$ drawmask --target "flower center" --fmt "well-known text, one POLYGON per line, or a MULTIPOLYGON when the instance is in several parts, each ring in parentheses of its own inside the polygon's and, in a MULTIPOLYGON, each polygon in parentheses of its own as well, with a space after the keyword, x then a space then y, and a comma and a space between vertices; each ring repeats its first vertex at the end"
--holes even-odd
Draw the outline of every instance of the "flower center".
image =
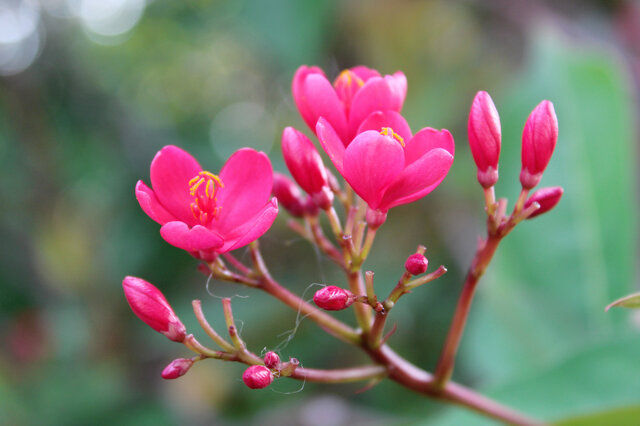
POLYGON ((404 139, 398 134, 394 132, 392 128, 388 127, 383 127, 380 133, 382 135, 391 137, 396 140, 404 147, 406 146, 404 142, 404 139))
POLYGON ((345 108, 345 113, 348 114, 354 97, 358 90, 364 85, 364 81, 353 72, 347 69, 341 72, 335 80, 334 83, 334 87, 339 98, 342 102, 345 108))
POLYGON ((209 225, 218 215, 221 207, 216 206, 218 189, 224 186, 220 178, 216 175, 207 171, 201 171, 188 182, 190 191, 190 195, 194 197, 194 201, 190 205, 191 210, 195 218, 200 221, 203 225, 209 225))

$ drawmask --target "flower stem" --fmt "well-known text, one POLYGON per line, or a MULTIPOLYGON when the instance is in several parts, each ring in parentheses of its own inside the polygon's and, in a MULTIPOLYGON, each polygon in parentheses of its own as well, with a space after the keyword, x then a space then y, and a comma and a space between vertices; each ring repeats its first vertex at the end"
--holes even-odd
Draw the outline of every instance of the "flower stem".
POLYGON ((200 325, 210 338, 224 350, 231 353, 234 349, 234 347, 218 334, 210 325, 206 319, 202 310, 201 304, 200 300, 193 300, 192 303, 194 313, 200 325))
POLYGON ((290 377, 298 379, 322 383, 344 383, 383 378, 388 375, 387 369, 381 365, 371 365, 351 368, 330 370, 322 370, 298 367, 290 377))
POLYGON ((455 363, 455 359, 468 316, 475 291, 478 282, 492 258, 501 240, 499 236, 489 236, 487 240, 481 245, 476 253, 462 289, 450 328, 447 335, 435 372, 435 388, 442 388, 451 377, 455 363))

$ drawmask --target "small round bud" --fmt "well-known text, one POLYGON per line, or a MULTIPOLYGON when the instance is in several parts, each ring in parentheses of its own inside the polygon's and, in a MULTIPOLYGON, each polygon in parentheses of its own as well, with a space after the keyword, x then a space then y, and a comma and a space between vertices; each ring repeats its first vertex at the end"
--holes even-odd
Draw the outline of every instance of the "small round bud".
POLYGON ((267 368, 272 369, 276 369, 280 363, 280 358, 277 353, 273 352, 274 351, 270 351, 265 354, 264 359, 264 363, 267 368))
POLYGON ((272 383, 274 378, 272 373, 267 367, 260 365, 253 365, 246 369, 242 377, 244 382, 246 386, 252 389, 262 389, 268 386, 272 383))
POLYGON ((335 311, 344 309, 350 306, 355 301, 356 297, 348 290, 335 286, 328 286, 316 292, 313 298, 316 305, 322 309, 335 311))
POLYGON ((174 360, 169 364, 165 367, 161 374, 162 378, 167 379, 175 379, 184 375, 191 367, 194 363, 192 359, 179 358, 174 360))
POLYGON ((418 275, 423 273, 427 271, 428 265, 428 259, 423 255, 419 253, 416 253, 411 255, 406 259, 405 266, 406 271, 412 275, 418 275))

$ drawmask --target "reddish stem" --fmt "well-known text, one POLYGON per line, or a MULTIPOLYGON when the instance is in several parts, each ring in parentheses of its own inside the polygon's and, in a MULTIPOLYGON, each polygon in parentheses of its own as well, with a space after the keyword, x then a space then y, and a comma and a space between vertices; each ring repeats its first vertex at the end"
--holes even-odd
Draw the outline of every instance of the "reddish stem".
POLYGON ((476 253, 469 271, 466 278, 444 346, 441 353, 435 373, 435 387, 442 388, 451 377, 455 363, 455 357, 458 349, 468 316, 477 284, 491 260, 501 240, 500 236, 490 236, 479 249, 476 253))

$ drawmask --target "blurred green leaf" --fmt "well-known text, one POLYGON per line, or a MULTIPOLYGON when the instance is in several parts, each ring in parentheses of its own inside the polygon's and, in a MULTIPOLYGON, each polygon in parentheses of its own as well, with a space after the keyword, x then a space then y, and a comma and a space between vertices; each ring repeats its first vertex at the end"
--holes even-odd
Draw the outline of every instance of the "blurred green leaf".
MULTIPOLYGON (((491 397, 507 405, 544 420, 551 420, 581 413, 637 404, 640 393, 640 338, 636 335, 589 345, 570 356, 558 361, 548 368, 529 374, 502 386, 496 387, 485 392, 491 397)), ((437 425, 489 425, 493 422, 460 408, 456 408, 438 420, 437 425)), ((626 424, 608 421, 600 424, 626 424)))
POLYGON ((640 292, 631 294, 616 300, 608 305, 605 309, 607 312, 610 308, 615 307, 638 308, 640 308, 640 292))
POLYGON ((600 426, 606 424, 610 425, 625 426, 637 425, 638 421, 640 418, 640 406, 632 406, 628 407, 624 407, 572 418, 559 421, 553 424, 557 426, 600 426))

